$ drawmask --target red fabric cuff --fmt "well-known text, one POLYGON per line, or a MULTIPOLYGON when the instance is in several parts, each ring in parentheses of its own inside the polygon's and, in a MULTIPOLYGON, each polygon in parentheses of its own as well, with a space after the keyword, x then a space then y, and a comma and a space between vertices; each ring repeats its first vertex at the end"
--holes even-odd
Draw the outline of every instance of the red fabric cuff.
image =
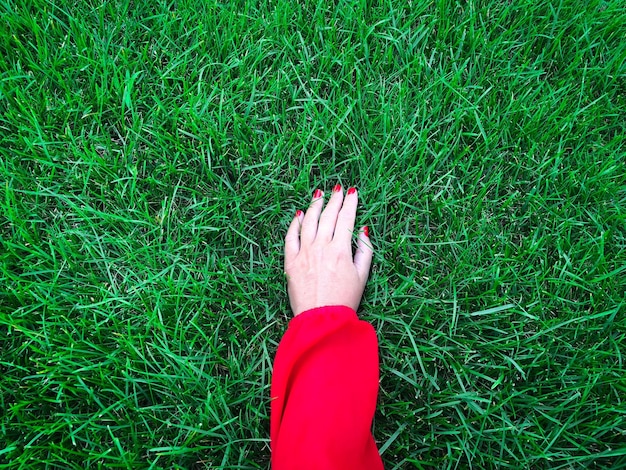
POLYGON ((305 311, 296 316, 289 322, 288 329, 297 326, 302 323, 310 321, 320 316, 326 316, 337 319, 358 319, 356 311, 350 307, 342 305, 332 305, 330 306, 325 306, 313 308, 305 311))

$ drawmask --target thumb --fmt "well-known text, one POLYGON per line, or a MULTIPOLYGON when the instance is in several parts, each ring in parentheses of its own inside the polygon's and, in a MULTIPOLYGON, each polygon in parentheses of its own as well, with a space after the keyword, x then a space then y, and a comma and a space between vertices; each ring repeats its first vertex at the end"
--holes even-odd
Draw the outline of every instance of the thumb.
POLYGON ((367 281, 368 278, 373 256, 373 247, 369 238, 369 230, 367 226, 364 226, 359 232, 357 243, 357 249, 354 258, 354 264, 357 270, 357 272, 364 285, 367 281))
POLYGON ((285 249, 284 247, 285 256, 284 265, 286 266, 292 263, 294 258, 296 257, 300 250, 300 228, 303 217, 303 211, 298 210, 293 218, 285 237, 285 249))

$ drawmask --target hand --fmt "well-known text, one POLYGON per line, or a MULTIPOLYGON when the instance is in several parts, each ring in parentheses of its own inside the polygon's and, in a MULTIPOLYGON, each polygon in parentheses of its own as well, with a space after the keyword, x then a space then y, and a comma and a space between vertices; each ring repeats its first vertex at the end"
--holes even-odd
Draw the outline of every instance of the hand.
POLYGON ((324 193, 317 189, 311 204, 305 215, 299 210, 291 223, 285 238, 285 270, 288 280, 288 292, 294 316, 313 308, 332 305, 344 305, 357 310, 368 278, 373 255, 367 226, 361 228, 358 237, 356 254, 352 257, 352 238, 357 210, 358 196, 356 188, 350 188, 345 197, 341 185, 336 185, 323 213, 324 193))

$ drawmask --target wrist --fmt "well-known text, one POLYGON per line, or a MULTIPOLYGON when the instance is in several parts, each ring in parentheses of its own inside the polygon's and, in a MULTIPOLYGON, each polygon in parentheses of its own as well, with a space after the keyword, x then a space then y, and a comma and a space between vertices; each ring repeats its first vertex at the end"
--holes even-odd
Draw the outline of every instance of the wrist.
POLYGON ((295 317, 291 320, 292 324, 297 318, 303 320, 307 318, 322 317, 351 317, 358 318, 357 315, 356 310, 347 305, 325 305, 304 310, 294 316, 295 317))

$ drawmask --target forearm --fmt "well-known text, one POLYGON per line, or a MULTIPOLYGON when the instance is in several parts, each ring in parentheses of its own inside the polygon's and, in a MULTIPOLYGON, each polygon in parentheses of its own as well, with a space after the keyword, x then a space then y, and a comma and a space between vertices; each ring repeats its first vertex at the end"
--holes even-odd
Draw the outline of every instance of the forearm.
POLYGON ((354 310, 343 305, 313 309, 303 313, 292 320, 280 344, 275 358, 272 385, 272 415, 271 422, 272 462, 274 470, 295 468, 302 469, 383 469, 371 432, 371 424, 375 410, 378 388, 378 351, 376 333, 369 323, 359 320, 354 310))

